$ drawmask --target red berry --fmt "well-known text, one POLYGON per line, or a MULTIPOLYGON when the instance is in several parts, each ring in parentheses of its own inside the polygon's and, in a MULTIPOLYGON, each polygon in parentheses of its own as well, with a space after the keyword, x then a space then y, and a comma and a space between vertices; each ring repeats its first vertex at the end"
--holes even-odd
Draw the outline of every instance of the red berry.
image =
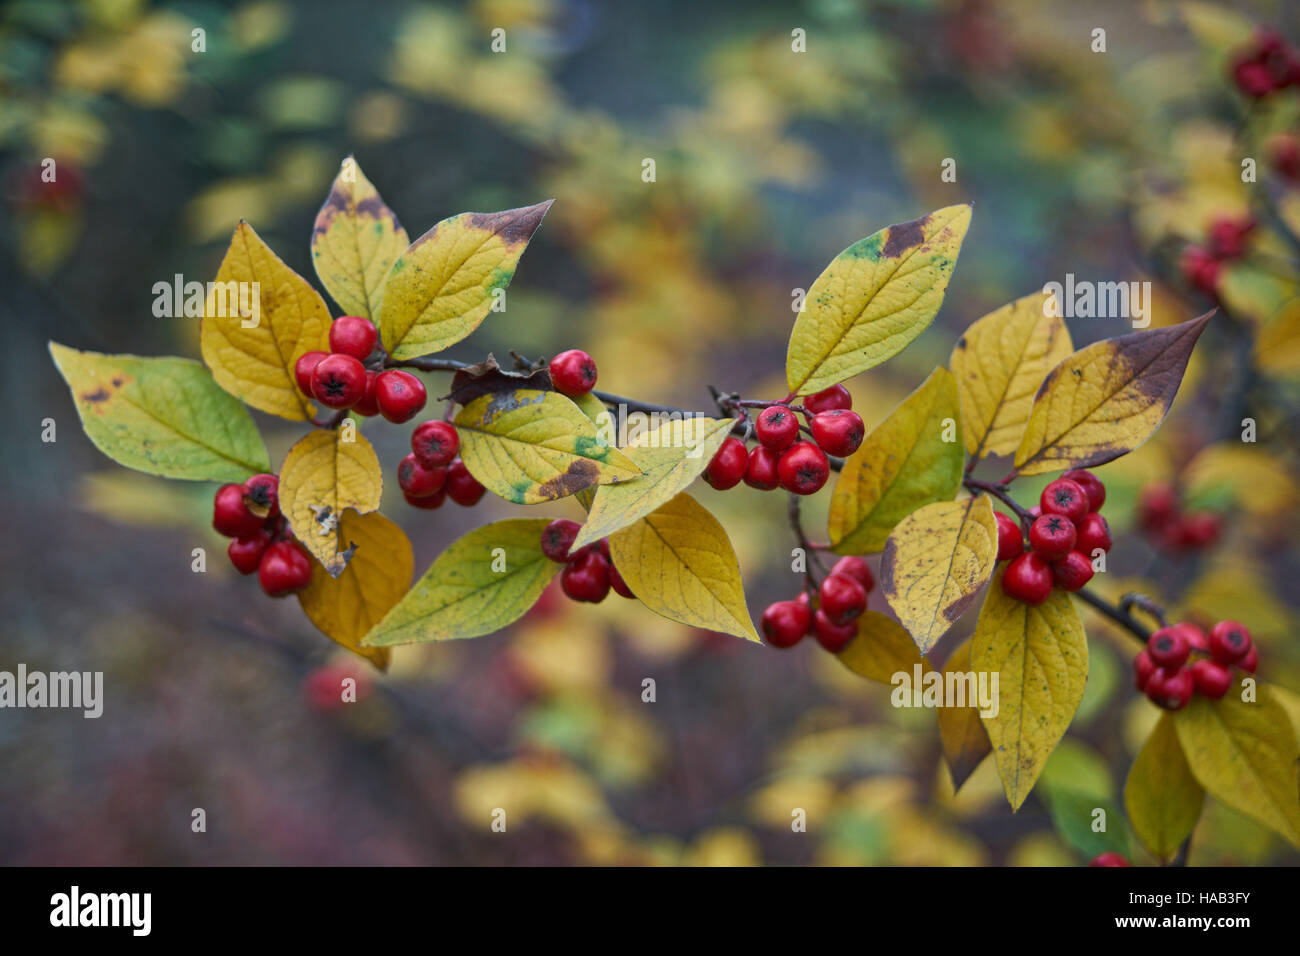
POLYGON ((867 591, 859 581, 846 575, 830 574, 822 581, 819 592, 819 608, 833 624, 842 625, 849 623, 865 611, 867 602, 867 591))
POLYGON ((1112 546, 1112 541, 1107 520, 1097 512, 1091 512, 1080 522, 1076 526, 1076 541, 1075 548, 1091 558, 1096 556, 1095 551, 1109 552, 1112 546))
POLYGON ((417 377, 403 370, 397 369, 390 369, 379 374, 375 388, 376 401, 380 412, 387 421, 400 424, 410 420, 424 408, 427 398, 427 393, 424 385, 417 377))
POLYGON ((366 370, 365 390, 361 399, 352 406, 352 412, 368 417, 372 417, 379 414, 379 409, 376 392, 378 380, 380 373, 372 370, 366 370))
POLYGON ((1196 691, 1205 697, 1215 700, 1223 698, 1231 685, 1232 677, 1229 669, 1211 660, 1202 659, 1195 662, 1191 667, 1196 691))
POLYGON ((408 504, 414 507, 426 510, 435 510, 443 505, 447 497, 447 493, 445 489, 428 496, 422 497, 414 497, 403 490, 403 495, 408 504))
POLYGON ((1104 485, 1092 472, 1085 469, 1074 469, 1064 473, 1062 478, 1073 481, 1083 488, 1088 498, 1090 512, 1096 512, 1100 510, 1106 500, 1106 490, 1104 485))
POLYGON ((1257 648, 1252 646, 1248 653, 1235 664, 1239 668, 1250 673, 1255 673, 1258 665, 1258 655, 1257 648))
POLYGON ((570 550, 573 543, 582 528, 578 523, 568 519, 555 519, 544 528, 541 537, 541 550, 550 560, 562 563, 569 561, 571 557, 570 550))
POLYGON ((297 385, 304 394, 312 395, 312 375, 316 366, 330 354, 323 351, 309 351, 300 356, 295 363, 294 372, 297 385))
POLYGON ((597 369, 593 359, 585 351, 573 349, 561 353, 553 358, 547 365, 554 388, 567 395, 576 397, 588 393, 597 382, 597 369))
POLYGON ((1225 620, 1217 623, 1211 630, 1209 636, 1209 650, 1214 659, 1222 664, 1229 665, 1241 660, 1251 649, 1253 644, 1249 630, 1244 625, 1232 620, 1225 620))
POLYGON ((757 445, 749 451, 744 481, 747 485, 762 490, 773 490, 781 483, 778 472, 779 455, 763 445, 757 445))
POLYGON ((265 519, 251 512, 244 502, 244 485, 232 484, 221 485, 214 498, 213 527, 219 533, 227 537, 236 538, 251 536, 263 526, 265 519))
POLYGON ((1196 550, 1207 547, 1218 538, 1221 528, 1220 516, 1212 512, 1195 512, 1185 516, 1179 524, 1177 543, 1182 547, 1196 550))
POLYGON ((1239 61, 1234 64, 1232 72, 1233 79, 1238 89, 1243 95, 1253 98, 1262 98, 1271 93, 1275 88, 1274 78, 1267 67, 1262 63, 1250 61, 1239 61))
POLYGON ((567 564, 561 574, 561 588, 570 599, 581 602, 598 603, 604 600, 610 590, 609 563, 599 551, 591 551, 567 564))
POLYGON ((823 610, 817 610, 813 616, 812 630, 818 642, 828 651, 836 654, 843 650, 858 634, 858 624, 855 619, 844 624, 837 624, 832 621, 823 610))
POLYGON ((1002 586, 1004 593, 1013 598, 1029 604, 1040 604, 1050 595, 1053 584, 1053 577, 1050 565, 1038 552, 1029 551, 1012 560, 1003 575, 1002 586))
POLYGON ((405 456, 399 464, 397 471, 399 485, 406 495, 416 498, 428 497, 441 491, 446 483, 448 470, 444 467, 427 467, 420 463, 413 452, 405 456))
POLYGON ((607 568, 610 584, 614 592, 625 598, 632 599, 636 597, 626 583, 621 574, 617 569, 612 562, 607 562, 607 568))
POLYGON ((1153 633, 1148 640, 1147 649, 1153 662, 1159 667, 1168 670, 1178 669, 1187 661, 1191 646, 1182 632, 1173 627, 1162 627, 1153 633))
POLYGON ((803 401, 803 406, 810 414, 815 415, 835 409, 850 409, 852 405, 851 395, 845 387, 837 384, 822 391, 806 397, 803 401))
POLYGON ((778 462, 777 473, 781 486, 788 491, 801 495, 812 495, 826 484, 830 473, 829 462, 824 452, 811 442, 800 441, 782 454, 778 462))
POLYGON ((1256 222, 1250 215, 1240 217, 1222 216, 1216 218, 1211 224, 1209 231, 1209 244, 1212 251, 1220 260, 1230 260, 1240 258, 1245 252, 1245 242, 1256 227, 1256 222))
POLYGON ((311 383, 313 396, 325 406, 336 409, 349 408, 363 398, 366 390, 366 370, 359 360, 351 356, 342 354, 331 354, 320 361, 313 369, 311 383))
POLYGON ((241 574, 248 575, 257 571, 263 555, 272 541, 272 533, 263 527, 249 536, 232 540, 228 547, 228 555, 233 565, 241 574))
POLYGON ((1294 182, 1300 181, 1300 140, 1289 134, 1280 134, 1271 141, 1269 151, 1271 163, 1281 176, 1294 182))
POLYGON ((1059 514, 1046 513, 1034 520, 1029 531, 1029 541, 1032 548, 1048 561, 1056 560, 1064 557, 1074 549, 1077 538, 1075 526, 1069 519, 1059 514))
POLYGON ((839 457, 847 457, 853 454, 861 445, 865 432, 863 421, 857 413, 847 409, 835 409, 817 414, 811 421, 811 430, 815 441, 827 454, 839 457))
POLYGON ((857 580, 868 594, 873 590, 875 582, 870 566, 864 558, 857 556, 846 556, 839 559, 832 567, 830 573, 832 575, 843 575, 857 580))
POLYGON ((744 443, 736 437, 728 437, 724 441, 707 466, 703 474, 704 480, 717 490, 727 490, 739 484, 745 477, 749 459, 744 443))
POLYGON ((794 600, 777 602, 770 605, 764 610, 761 620, 761 626, 767 642, 773 646, 783 648, 794 646, 808 631, 812 622, 812 615, 808 607, 794 600))
POLYGON ((263 555, 258 569, 259 581, 265 593, 272 597, 280 597, 305 588, 310 582, 312 572, 310 559, 301 545, 295 541, 278 541, 269 545, 263 555))
POLYGON ((1061 515, 1073 522, 1081 521, 1089 510, 1089 500, 1086 492, 1080 485, 1068 479, 1056 479, 1047 485, 1040 497, 1040 504, 1043 515, 1061 515))
POLYGON ((1090 861, 1088 867, 1131 867, 1131 863, 1120 853, 1113 851, 1106 851, 1099 854, 1090 861))
POLYGON ((421 423, 413 432, 411 438, 411 447, 414 455, 425 467, 436 467, 449 465, 458 454, 460 445, 458 434, 454 426, 444 421, 435 420, 421 423))
POLYGON ((1191 669, 1184 667, 1173 671, 1160 668, 1149 678, 1145 691, 1147 698, 1162 708, 1170 710, 1180 710, 1190 701, 1195 688, 1193 675, 1191 669))
POLYGON ((1185 621, 1172 625, 1172 628, 1182 634, 1187 641, 1191 649, 1208 653, 1210 649, 1208 635, 1199 625, 1189 621, 1185 621))
POLYGON ((786 405, 774 405, 763 409, 756 418, 755 432, 761 444, 775 452, 784 451, 794 443, 799 433, 799 424, 796 415, 786 405))
POLYGON ((253 513, 267 519, 274 518, 280 514, 278 502, 278 476, 271 474, 257 474, 246 480, 243 486, 243 494, 246 507, 253 513))
POLYGON ((796 598, 794 600, 811 610, 812 608, 811 600, 807 591, 800 591, 796 598))
POLYGON ((1145 486, 1140 494, 1137 508, 1139 522, 1145 530, 1154 531, 1161 529, 1177 514, 1179 501, 1177 493, 1173 486, 1163 481, 1145 486))
POLYGON ((1221 262, 1208 250, 1198 245, 1189 245, 1184 249, 1180 259, 1180 268, 1185 281, 1192 287, 1212 298, 1216 297, 1221 270, 1221 262))
POLYGON ((1148 652, 1145 648, 1137 654, 1134 660, 1135 683, 1137 690, 1144 691, 1151 677, 1157 669, 1148 652))
POLYGON ((1001 512, 995 512, 995 518, 998 534, 998 546, 997 561, 1005 561, 1019 556, 1024 550, 1023 532, 1019 523, 1001 512))
POLYGON ((448 468, 445 487, 449 497, 458 504, 467 507, 475 505, 482 497, 485 491, 484 486, 471 475, 461 459, 456 459, 448 468))
POLYGON ((329 332, 329 341, 331 352, 338 354, 347 354, 361 361, 367 359, 378 344, 378 333, 375 326, 366 318, 355 316, 340 316, 332 322, 329 332))
POLYGON ((1054 582, 1057 586, 1068 592, 1076 592, 1086 585, 1094 575, 1094 569, 1090 559, 1079 550, 1072 550, 1065 557, 1051 564, 1054 582))

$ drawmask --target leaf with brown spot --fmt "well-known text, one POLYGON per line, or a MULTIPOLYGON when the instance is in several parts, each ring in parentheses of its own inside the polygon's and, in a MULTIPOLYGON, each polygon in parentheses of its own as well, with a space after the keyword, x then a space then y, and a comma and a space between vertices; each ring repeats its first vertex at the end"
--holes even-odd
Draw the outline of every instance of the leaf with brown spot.
POLYGON ((881 564, 882 589, 889 604, 913 638, 922 653, 926 653, 973 603, 980 588, 988 582, 996 562, 998 536, 993 510, 987 496, 981 495, 960 501, 930 504, 915 511, 899 523, 887 541, 881 564))
POLYGON ((557 392, 533 389, 515 389, 484 394, 463 407, 454 418, 461 440, 461 457, 470 473, 494 494, 514 503, 534 504, 570 495, 587 488, 641 477, 642 471, 612 444, 612 436, 607 437, 572 401, 557 392))
POLYGON ((386 281, 392 265, 409 244, 407 233, 351 156, 344 162, 316 219, 311 242, 312 258, 320 281, 345 314, 377 319, 380 314, 386 281))
POLYGON ((1094 466, 1116 459, 1143 444, 1161 424, 1175 398, 1192 351, 1213 312, 1175 326, 1142 330, 1085 347, 1058 364, 1048 375, 1037 393, 1015 461, 1017 471, 1024 476, 1094 466))
POLYGON ((101 452, 126 467, 167 478, 240 482, 255 473, 270 471, 270 463, 264 443, 248 410, 236 399, 216 385, 210 372, 197 362, 179 358, 151 358, 80 351, 50 341, 49 347, 54 363, 69 386, 85 433, 101 452))

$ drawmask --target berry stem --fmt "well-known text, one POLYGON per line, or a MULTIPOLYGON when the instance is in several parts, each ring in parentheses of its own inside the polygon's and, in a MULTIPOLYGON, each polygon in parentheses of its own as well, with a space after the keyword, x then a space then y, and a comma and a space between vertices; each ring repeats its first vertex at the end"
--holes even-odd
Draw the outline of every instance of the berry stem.
POLYGON ((1134 592, 1128 592, 1121 597, 1119 608, 1128 614, 1132 608, 1136 607, 1156 619, 1162 628, 1167 626, 1165 609, 1147 596, 1134 592))
POLYGON ((1033 523, 1034 517, 1025 509, 1020 506, 1011 496, 1009 491, 1004 483, 992 483, 967 476, 963 479, 963 483, 968 490, 987 493, 995 497, 1013 510, 1026 530, 1033 523))
POLYGON ((1144 644, 1149 638, 1152 631, 1135 619, 1126 609, 1114 606, 1087 589, 1083 588, 1075 592, 1075 595, 1112 620, 1127 629, 1144 644))
POLYGON ((802 528, 801 517, 801 503, 799 494, 789 493, 788 514, 790 525, 800 546, 810 560, 806 566, 805 577, 810 587, 815 587, 815 582, 812 575, 811 565, 815 563, 819 571, 825 576, 827 570, 821 559, 817 548, 807 539, 802 528))

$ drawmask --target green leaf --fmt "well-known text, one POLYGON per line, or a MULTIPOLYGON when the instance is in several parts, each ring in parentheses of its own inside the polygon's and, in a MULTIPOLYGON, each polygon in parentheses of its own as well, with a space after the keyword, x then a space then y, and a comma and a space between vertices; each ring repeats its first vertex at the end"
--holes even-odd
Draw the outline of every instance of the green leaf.
POLYGON ((1217 800, 1275 830, 1294 845, 1300 846, 1300 781, 1297 776, 1300 746, 1286 710, 1275 700, 1266 685, 1257 685, 1258 700, 1242 701, 1236 688, 1218 702, 1195 695, 1187 707, 1174 713, 1174 726, 1189 768, 1199 784, 1217 800))
POLYGON ((812 394, 880 364, 901 351, 928 327, 939 309, 971 217, 970 205, 950 206, 913 221, 891 226, 855 243, 840 253, 814 282, 806 298, 806 306, 797 319, 788 345, 787 380, 792 394, 812 394))
POLYGON ((99 450, 122 465, 151 474, 190 480, 241 481, 253 474, 271 470, 267 450, 247 409, 215 383, 210 372, 197 362, 178 358, 149 358, 78 351, 50 341, 49 347, 53 360, 69 386, 85 432, 99 450))
POLYGON ((1138 837, 1154 855, 1164 861, 1172 859, 1196 826, 1203 809, 1204 791, 1193 775, 1178 739, 1173 716, 1164 712, 1131 767, 1124 790, 1124 801, 1130 822, 1138 837))
POLYGON ((572 546, 575 550, 634 523, 686 489, 704 469, 735 424, 731 419, 692 418, 665 422, 656 429, 638 434, 622 450, 632 462, 645 473, 643 477, 598 488, 586 522, 572 546))
POLYGON ((1005 568, 1001 568, 990 583, 971 644, 971 661, 976 671, 999 674, 998 714, 983 717, 1006 794, 1013 810, 1017 810, 1028 796, 1052 751, 1068 727, 1082 697, 1088 670, 1088 649, 1084 628, 1068 593, 1055 588, 1043 604, 1030 605, 1005 595, 1001 586, 1005 568))
POLYGON ((442 221, 412 243, 394 263, 388 278, 380 324, 381 340, 394 358, 405 359, 437 352, 467 337, 486 318, 496 300, 495 293, 508 287, 523 252, 553 201, 496 213, 465 213, 442 221))
POLYGON ((880 551, 897 524, 914 510, 933 502, 951 500, 960 484, 964 456, 958 422, 960 416, 955 382, 949 370, 940 367, 867 436, 859 450, 849 458, 836 480, 830 506, 828 525, 832 547, 839 554, 865 554, 880 551))
POLYGON ((374 319, 381 315, 381 304, 390 269, 409 244, 407 233, 351 156, 344 161, 327 198, 316 218, 311 243, 313 261, 320 281, 344 313, 374 319))
POLYGON ((435 560, 429 570, 361 642, 363 647, 377 647, 477 637, 495 632, 518 619, 533 605, 561 566, 541 553, 540 539, 549 519, 510 519, 483 526, 459 538, 435 560))
POLYGON ((651 610, 673 621, 743 637, 756 643, 759 639, 748 612, 737 559, 724 528, 710 512, 684 492, 634 524, 611 535, 609 542, 612 560, 632 592, 651 610))
POLYGON ((470 473, 492 493, 514 503, 533 504, 568 496, 592 486, 630 480, 643 474, 636 464, 605 440, 595 425, 571 400, 553 391, 519 389, 479 396, 461 409, 454 419, 461 438, 461 457, 470 473))
POLYGON ((1159 428, 1175 398, 1192 351, 1213 312, 1175 326, 1143 330, 1086 346, 1064 360, 1049 372, 1036 395, 1014 462, 1022 476, 1096 466, 1113 460, 1142 445, 1159 428))
POLYGON ((988 496, 980 495, 958 502, 940 502, 922 507, 902 520, 888 539, 881 562, 881 583, 886 599, 922 653, 928 653, 974 601, 979 590, 988 582, 996 562, 999 535, 988 496))
POLYGON ((1103 852, 1112 851, 1130 857, 1132 852, 1122 812, 1114 802, 1091 794, 1060 788, 1047 790, 1045 799, 1055 828, 1065 841, 1084 857, 1090 859, 1103 852))

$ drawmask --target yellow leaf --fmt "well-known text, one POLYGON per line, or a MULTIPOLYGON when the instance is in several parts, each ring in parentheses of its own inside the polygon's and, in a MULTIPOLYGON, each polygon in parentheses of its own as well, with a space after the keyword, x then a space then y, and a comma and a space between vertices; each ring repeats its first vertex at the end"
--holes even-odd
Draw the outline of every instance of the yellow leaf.
POLYGON ((1300 301, 1293 300, 1278 314, 1261 327, 1255 340, 1254 360, 1260 371, 1271 377, 1287 379, 1300 375, 1300 301))
POLYGON ((972 214, 969 204, 946 207, 914 221, 893 225, 851 245, 833 260, 808 290, 805 310, 798 315, 789 343, 787 358, 787 381, 792 394, 812 394, 878 365, 900 352, 930 325, 941 304, 972 214))
POLYGON ((999 673, 998 714, 982 717, 1011 808, 1017 811, 1027 797, 1052 751, 1068 727, 1082 697, 1088 670, 1088 650, 1083 626, 1067 592, 1055 588, 1044 603, 1032 606, 1005 595, 1000 584, 1005 569, 999 570, 990 583, 971 644, 971 660, 976 672, 999 673))
POLYGON ((959 415, 956 385, 951 373, 941 366, 868 435, 857 452, 847 460, 835 483, 830 505, 828 523, 831 545, 840 554, 865 554, 880 551, 897 523, 923 505, 951 499, 960 485, 963 453, 956 425, 959 415))
POLYGON ((442 221, 410 245, 393 264, 384 294, 385 303, 380 322, 381 339, 392 356, 400 360, 437 352, 472 334, 498 301, 495 293, 508 287, 523 252, 553 201, 543 203, 496 213, 465 213, 442 221))
POLYGON ((1235 689, 1217 702, 1195 695, 1187 707, 1174 713, 1174 727, 1192 773, 1203 788, 1217 800, 1275 830, 1294 845, 1300 846, 1300 783, 1297 776, 1300 746, 1286 710, 1273 698, 1266 684, 1257 685, 1257 702, 1244 702, 1235 689))
POLYGON ((561 566, 542 554, 540 540, 548 519, 512 519, 481 526, 458 539, 440 555, 406 595, 363 640, 364 646, 384 646, 476 637, 497 631, 521 617, 536 601, 561 566))
POLYGON ((1052 296, 1041 292, 1023 297, 979 319, 968 328, 952 352, 950 366, 956 379, 962 415, 965 448, 974 457, 1012 454, 1020 442, 1037 391, 1048 371, 1071 354, 1073 349, 1068 331, 1059 314, 1047 315, 1052 296))
POLYGON ((988 496, 980 495, 960 501, 935 503, 918 509, 898 524, 886 543, 881 564, 882 589, 888 602, 923 654, 928 652, 974 601, 977 591, 987 583, 996 563, 999 535, 988 496))
POLYGON ((928 662, 923 659, 909 635, 899 623, 884 614, 867 610, 857 620, 858 635, 836 656, 845 667, 864 678, 892 685, 894 674, 905 673, 912 680, 915 665, 921 665, 923 674, 931 669, 928 662))
POLYGON ((1254 515, 1285 515, 1295 511, 1300 492, 1290 468, 1263 450, 1245 447, 1236 442, 1216 444, 1203 449, 1185 468, 1180 476, 1185 496, 1192 497, 1198 493, 1222 487, 1230 489, 1238 506, 1254 515))
POLYGON ((346 543, 339 540, 338 523, 345 508, 352 508, 362 515, 379 509, 382 490, 382 473, 374 449, 363 435, 351 428, 315 429, 298 441, 287 453, 279 475, 279 502, 294 534, 333 576, 339 575, 347 564, 346 543))
POLYGON ((492 493, 517 504, 534 504, 557 499, 595 485, 629 480, 641 476, 641 469, 602 436, 594 423, 570 400, 554 391, 518 389, 507 392, 484 394, 466 404, 454 418, 461 438, 461 457, 470 473, 492 493))
POLYGON ((351 156, 345 161, 315 222, 311 245, 317 276, 344 313, 374 319, 381 315, 381 303, 390 269, 409 244, 407 233, 351 156))
POLYGON ((1213 313, 1173 326, 1144 330, 1098 342, 1079 350, 1051 370, 1037 394, 1014 462, 1020 475, 1030 475, 1103 464, 1139 447, 1158 429, 1174 399, 1193 348, 1213 313))
POLYGON ((330 312, 320 294, 276 256, 247 223, 241 221, 235 230, 227 252, 207 296, 200 336, 202 356, 219 386, 254 408, 294 421, 311 420, 315 408, 297 386, 293 370, 298 357, 311 350, 329 351, 330 312), (241 308, 256 302, 256 309, 241 308))
MULTIPOLYGON (((943 753, 951 775, 954 792, 958 791, 992 749, 988 734, 984 728, 978 708, 973 706, 945 706, 937 710, 938 725, 943 753)), ((944 674, 971 673, 971 644, 969 640, 952 653, 944 668, 944 674)))
POLYGON ((736 556, 722 524, 685 492, 680 494, 638 522, 613 534, 608 541, 613 562, 630 589, 647 607, 664 617, 685 624, 739 636, 755 642, 759 640, 748 611, 736 556))
POLYGON ((685 490, 705 468, 734 425, 731 419, 692 418, 684 420, 670 420, 654 430, 637 434, 622 450, 631 461, 645 473, 641 478, 598 487, 586 522, 571 548, 577 549, 630 525, 685 490))
POLYGON ((1125 809, 1134 832, 1152 853, 1163 861, 1171 860, 1192 832, 1202 812, 1204 791, 1193 776, 1178 740, 1173 717, 1165 711, 1132 765, 1124 790, 1125 809))
POLYGON ((362 515, 345 511, 340 523, 340 539, 355 550, 343 573, 333 578, 319 563, 313 562, 311 583, 298 596, 300 604, 309 619, 326 635, 344 647, 370 660, 383 671, 387 669, 391 654, 388 648, 362 648, 361 641, 370 631, 407 592, 414 569, 414 557, 410 542, 400 527, 378 512, 362 515))

